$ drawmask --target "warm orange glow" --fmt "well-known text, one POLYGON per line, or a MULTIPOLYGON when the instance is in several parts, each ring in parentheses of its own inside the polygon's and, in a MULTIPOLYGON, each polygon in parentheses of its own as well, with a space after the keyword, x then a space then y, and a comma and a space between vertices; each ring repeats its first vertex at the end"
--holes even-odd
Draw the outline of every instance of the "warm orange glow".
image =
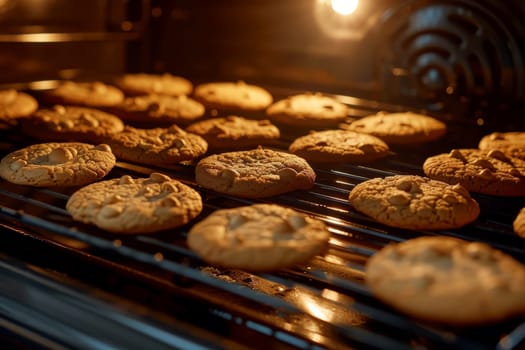
POLYGON ((345 16, 352 14, 357 8, 359 4, 359 0, 331 0, 331 6, 334 11, 339 14, 345 16))

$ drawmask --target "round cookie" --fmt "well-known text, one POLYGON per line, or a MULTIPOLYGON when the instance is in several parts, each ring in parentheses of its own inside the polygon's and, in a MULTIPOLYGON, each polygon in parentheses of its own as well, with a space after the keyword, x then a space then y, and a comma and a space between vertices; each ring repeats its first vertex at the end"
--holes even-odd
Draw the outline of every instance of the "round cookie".
POLYGON ((70 142, 52 143, 35 144, 8 154, 0 162, 0 176, 6 180, 16 184, 40 187, 55 186, 75 186, 84 185, 100 179, 108 174, 115 164, 116 160, 108 145, 102 144, 95 146, 90 144, 70 142))
POLYGON ((389 145, 398 144, 409 144, 427 142, 436 140, 445 135, 447 129, 444 123, 434 118, 424 115, 409 112, 401 113, 387 113, 381 112, 374 115, 364 117, 344 126, 344 129, 370 134, 380 138, 389 145))
POLYGON ((25 93, 17 91, 13 89, 8 89, 6 90, 0 90, 0 121, 10 121, 19 118, 27 116, 33 113, 38 108, 38 104, 35 98, 25 93))
POLYGON ((263 110, 271 104, 273 100, 272 96, 268 91, 261 87, 244 83, 242 80, 237 82, 216 82, 201 84, 196 87, 194 91, 194 98, 204 104, 206 107, 211 108, 230 110, 259 111, 263 110))
POLYGON ((199 136, 186 132, 175 125, 168 128, 140 129, 129 126, 126 126, 122 132, 112 135, 105 140, 111 147, 115 155, 118 159, 125 160, 142 164, 147 164, 157 166, 170 165, 184 161, 193 160, 205 154, 207 150, 207 144, 205 140, 199 136))
POLYGON ((153 172, 148 178, 133 178, 128 175, 113 179, 99 182, 86 186, 73 193, 66 205, 66 209, 72 216, 74 220, 94 225, 105 230, 121 234, 151 233, 184 225, 197 216, 202 211, 202 200, 198 192, 186 185, 165 175, 153 172))
POLYGON ((517 158, 508 157, 498 150, 459 149, 455 149, 447 154, 441 154, 427 158, 423 165, 423 169, 426 175, 431 178, 443 181, 452 184, 459 183, 469 191, 492 195, 503 196, 525 196, 525 161, 517 158))
POLYGON ((138 73, 134 74, 126 74, 120 77, 115 80, 115 85, 119 87, 126 95, 134 96, 143 95, 154 94, 174 96, 187 95, 192 92, 193 86, 191 82, 183 77, 172 75, 168 73, 162 74, 155 74, 138 73))
POLYGON ((518 214, 513 222, 513 229, 516 234, 523 238, 525 238, 525 208, 522 208, 518 214))
POLYGON ((483 137, 480 141, 478 147, 483 150, 492 149, 496 149, 501 151, 509 156, 525 160, 525 132, 519 132, 505 132, 504 133, 496 132, 490 134, 483 137))
POLYGON ((186 125, 203 116, 205 112, 204 106, 200 103, 184 95, 178 96, 154 95, 146 95, 127 98, 121 103, 112 107, 106 109, 115 114, 125 121, 130 122, 144 123, 149 125, 170 124, 186 125))
POLYGON ((42 109, 31 115, 31 117, 22 119, 20 123, 21 129, 23 133, 42 141, 72 141, 85 142, 94 144, 102 142, 105 136, 121 132, 124 128, 123 122, 117 117, 99 110, 90 108, 69 106, 56 105, 50 109, 42 109))
POLYGON ((272 270, 289 267, 304 262, 321 253, 326 249, 330 233, 323 222, 291 209, 272 204, 256 204, 249 206, 218 210, 193 226, 189 232, 187 240, 189 247, 210 264, 219 265, 223 267, 255 271, 272 270))
POLYGON ((289 147, 289 151, 311 162, 321 163, 332 162, 366 163, 385 157, 389 154, 389 146, 381 140, 371 135, 343 130, 328 130, 324 131, 312 132, 308 135, 302 136, 293 141, 289 147))
POLYGON ((121 103, 124 99, 124 95, 122 91, 116 87, 105 84, 101 82, 83 82, 65 81, 54 89, 46 91, 43 95, 43 97, 47 103, 51 104, 74 105, 93 107, 103 107, 112 106, 121 103))
POLYGON ((433 230, 459 228, 475 220, 480 212, 479 205, 461 185, 452 185, 424 177, 412 175, 397 175, 383 178, 375 178, 356 185, 349 194, 349 201, 355 209, 388 226, 417 230, 433 230))
POLYGON ((443 236, 436 237, 421 237, 385 247, 370 258, 365 266, 365 282, 375 296, 387 304, 404 313, 417 318, 449 325, 468 326, 500 321, 515 316, 525 314, 525 266, 507 255, 483 243, 466 241, 443 236))
POLYGON ((253 198, 264 198, 300 189, 309 189, 314 186, 315 172, 305 160, 292 154, 259 148, 254 150, 231 152, 212 155, 200 160, 196 167, 196 182, 203 187, 219 192, 240 197, 253 198))
POLYGON ((288 97, 275 103, 268 107, 266 113, 269 119, 276 123, 295 127, 320 128, 334 127, 345 120, 348 116, 348 107, 344 104, 339 102, 334 98, 328 96, 324 96, 319 93, 306 93, 288 97))
POLYGON ((235 149, 244 149, 258 147, 256 146, 270 144, 280 137, 280 130, 268 120, 252 120, 236 116, 228 116, 223 118, 215 118, 197 122, 187 127, 186 131, 199 135, 207 141, 209 151, 221 151, 235 149))

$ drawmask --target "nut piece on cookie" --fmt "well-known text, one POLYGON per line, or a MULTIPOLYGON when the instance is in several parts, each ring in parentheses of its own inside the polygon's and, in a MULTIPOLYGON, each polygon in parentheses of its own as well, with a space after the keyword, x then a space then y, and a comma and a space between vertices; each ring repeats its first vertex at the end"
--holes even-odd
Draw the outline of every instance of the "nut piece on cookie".
POLYGON ((461 149, 457 149, 445 154, 441 154, 429 157, 425 161, 423 165, 423 169, 426 175, 431 178, 453 184, 459 183, 469 191, 491 195, 502 196, 525 196, 525 161, 520 159, 504 155, 497 150, 461 149))
POLYGON ((368 260, 365 269, 365 280, 373 295, 390 306, 410 316, 428 321, 457 326, 468 326, 492 323, 525 314, 525 266, 502 252, 483 243, 466 241, 444 236, 415 238, 398 244, 391 244, 380 250, 368 260))
POLYGON ((355 209, 385 225, 415 230, 434 230, 458 228, 474 221, 480 213, 479 205, 462 186, 449 184, 424 177, 412 175, 397 175, 383 178, 375 178, 356 185, 349 194, 349 201, 355 209))
POLYGON ((266 271, 289 267, 306 262, 326 249, 330 233, 323 222, 291 209, 272 204, 257 204, 230 209, 217 210, 191 228, 188 235, 188 246, 208 263, 228 268, 235 268, 253 271, 266 271))
POLYGON ((128 175, 118 178, 97 182, 79 189, 69 199, 66 205, 66 209, 72 216, 74 220, 93 225, 108 231, 123 234, 150 233, 177 227, 186 224, 197 216, 202 210, 202 200, 198 192, 179 181, 158 173, 153 173, 147 178, 132 178, 128 175))
POLYGON ((314 184, 316 175, 314 171, 304 159, 289 153, 275 151, 268 149, 259 148, 253 150, 221 153, 209 156, 200 160, 196 167, 196 182, 201 186, 221 193, 248 198, 263 198, 301 189, 310 189, 314 184))
POLYGON ((61 186, 75 186, 84 185, 100 179, 108 174, 115 165, 116 160, 109 146, 104 144, 96 146, 90 144, 70 142, 62 143, 49 143, 37 144, 12 152, 4 157, 0 162, 0 176, 6 180, 16 184, 40 187, 61 186))

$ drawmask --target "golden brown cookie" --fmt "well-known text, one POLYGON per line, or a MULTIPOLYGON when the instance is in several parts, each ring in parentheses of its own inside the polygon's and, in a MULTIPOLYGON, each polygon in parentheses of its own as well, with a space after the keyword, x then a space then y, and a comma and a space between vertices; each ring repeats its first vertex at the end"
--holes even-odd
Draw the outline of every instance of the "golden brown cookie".
POLYGON ((366 284, 375 296, 387 304, 408 315, 429 321, 452 325, 466 326, 483 324, 500 321, 515 316, 525 314, 525 266, 507 255, 483 243, 465 241, 449 237, 439 236, 437 237, 421 237, 397 244, 388 245, 370 258, 366 264, 365 273, 366 284))
POLYGON ((25 93, 17 91, 13 89, 6 90, 0 90, 0 121, 9 121, 13 120, 30 115, 38 108, 38 104, 35 98, 25 93))
POLYGON ((423 165, 423 169, 426 175, 431 178, 443 181, 452 184, 458 183, 465 187, 468 191, 499 196, 525 196, 525 161, 515 158, 508 157, 498 150, 458 149, 454 149, 450 153, 441 154, 427 158, 423 165))
POLYGON ((57 87, 51 90, 46 91, 43 95, 44 100, 49 104, 74 105, 90 107, 103 107, 112 106, 120 103, 124 100, 124 95, 120 89, 101 82, 83 82, 65 81, 57 87))
POLYGON ((115 80, 115 85, 121 89, 126 95, 134 96, 143 95, 154 94, 174 96, 187 95, 192 92, 193 86, 191 82, 183 77, 172 75, 168 73, 162 74, 156 74, 137 73, 133 74, 126 74, 120 77, 115 80))
POLYGON ((295 127, 299 126, 309 128, 325 128, 334 127, 345 120, 348 116, 348 107, 344 104, 329 96, 325 96, 319 93, 306 93, 295 95, 279 101, 269 106, 266 112, 269 119, 278 124, 286 125, 295 127))
POLYGON ((94 144, 102 142, 106 136, 120 132, 124 129, 124 123, 116 116, 91 108, 68 106, 56 105, 52 108, 39 110, 31 116, 20 121, 20 126, 23 133, 42 141, 72 141, 85 142, 94 144))
POLYGON ((97 146, 83 143, 65 142, 63 143, 51 143, 35 144, 8 154, 0 162, 0 176, 6 180, 16 184, 40 187, 57 186, 75 186, 84 185, 100 179, 108 174, 115 164, 115 157, 107 144, 101 144, 97 146))
POLYGON ((150 233, 173 228, 186 224, 200 213, 202 209, 202 201, 199 193, 188 186, 163 174, 153 173, 147 178, 133 178, 128 175, 113 179, 99 182, 86 186, 73 193, 66 205, 67 211, 72 215, 73 219, 81 222, 91 224, 108 231, 125 234, 150 233))
POLYGON ((188 235, 188 246, 209 263, 228 268, 244 269, 253 271, 272 270, 289 267, 306 262, 326 249, 330 233, 323 222, 291 209, 272 204, 256 204, 237 208, 218 210, 193 226, 188 235))
POLYGON ((397 144, 407 144, 427 142, 436 140, 445 135, 447 129, 444 123, 434 118, 428 116, 410 112, 400 113, 387 113, 381 112, 374 115, 367 116, 357 120, 348 125, 342 125, 343 129, 370 134, 380 138, 390 145, 397 144))
POLYGON ((525 238, 525 208, 522 208, 515 218, 513 222, 513 229, 516 234, 523 238, 525 238))
POLYGON ((293 141, 289 148, 290 152, 304 158, 309 161, 319 163, 335 162, 366 163, 385 157, 389 154, 389 148, 387 144, 380 139, 370 135, 344 130, 329 130, 325 131, 312 132, 293 141))
POLYGON ((196 167, 196 182, 203 187, 227 194, 247 198, 264 198, 300 189, 309 189, 314 185, 315 177, 315 172, 305 160, 292 154, 259 148, 254 150, 230 152, 212 155, 200 160, 196 167))
POLYGON ((519 158, 525 161, 525 132, 519 132, 495 132, 485 136, 480 140, 478 147, 483 150, 496 149, 501 151, 511 157, 519 158))
POLYGON ((200 103, 184 95, 178 96, 154 95, 145 95, 143 96, 131 97, 127 98, 121 103, 106 109, 118 116, 123 120, 127 122, 148 124, 149 126, 154 125, 178 124, 182 126, 190 123, 203 116, 205 112, 204 106, 200 103))
POLYGON ((205 154, 207 150, 207 144, 205 140, 199 136, 186 132, 175 125, 168 128, 140 129, 129 126, 126 126, 122 132, 110 136, 105 140, 111 147, 115 155, 118 159, 143 164, 147 164, 156 166, 171 165, 184 161, 193 160, 205 154))
POLYGON ((280 138, 280 130, 268 120, 253 120, 235 116, 230 116, 223 118, 216 118, 205 120, 192 124, 186 128, 186 131, 199 135, 207 141, 208 145, 208 150, 213 152, 237 149, 241 149, 254 148, 260 145, 267 145, 280 138))
POLYGON ((194 98, 209 108, 214 108, 224 110, 257 111, 263 110, 272 103, 273 99, 272 95, 265 89, 255 85, 247 84, 242 81, 235 82, 216 82, 201 84, 196 87, 194 91, 194 98))
POLYGON ((397 175, 383 178, 375 178, 356 185, 349 194, 349 201, 355 209, 388 226, 417 230, 431 230, 459 228, 475 220, 480 212, 479 205, 461 185, 452 185, 424 177, 412 175, 397 175))

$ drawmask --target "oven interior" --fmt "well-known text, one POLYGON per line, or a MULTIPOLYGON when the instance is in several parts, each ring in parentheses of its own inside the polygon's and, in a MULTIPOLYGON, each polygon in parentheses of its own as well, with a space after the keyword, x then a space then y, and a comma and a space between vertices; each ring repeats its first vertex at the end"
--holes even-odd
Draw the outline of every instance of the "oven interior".
MULTIPOLYGON (((3 68, 2 86, 19 88, 37 95, 40 90, 51 88, 61 79, 104 80, 124 72, 173 72, 187 77, 195 83, 218 80, 243 80, 267 87, 276 100, 304 91, 322 91, 351 106, 350 120, 380 111, 424 111, 446 121, 449 130, 444 139, 421 147, 393 146, 391 156, 368 165, 341 164, 315 168, 317 179, 314 188, 259 200, 248 200, 222 195, 200 187, 194 181, 194 166, 178 164, 158 169, 119 161, 108 177, 143 176, 155 171, 162 171, 200 191, 205 207, 197 221, 217 209, 263 202, 279 203, 324 220, 332 233, 328 252, 305 265, 264 274, 210 267, 186 247, 186 235, 191 225, 150 235, 120 236, 72 221, 64 206, 74 188, 31 188, 0 181, 1 299, 0 340, 12 348, 31 349, 65 348, 188 349, 212 348, 339 349, 518 349, 525 346, 525 319, 520 318, 490 326, 459 329, 417 321, 392 310, 373 297, 363 282, 363 269, 368 257, 387 244, 423 235, 444 235, 486 242, 525 263, 525 242, 512 232, 512 220, 525 203, 525 198, 504 198, 474 194, 482 213, 474 223, 460 229, 432 232, 388 228, 354 211, 347 201, 349 191, 358 183, 371 178, 399 174, 422 174, 421 166, 426 157, 456 148, 476 147, 480 137, 491 131, 523 130, 523 50, 518 44, 524 33, 518 14, 523 13, 524 2, 509 2, 507 6, 498 6, 493 2, 451 1, 396 1, 368 2, 367 22, 349 24, 326 10, 327 1, 203 1, 75 1, 1 1, 0 64, 3 68), (466 59, 455 56, 461 51, 469 52, 466 59), (504 38, 506 45, 492 41, 504 38)), ((1 125, 0 151, 4 154, 35 142, 20 135, 12 125, 1 125)), ((299 127, 285 131, 276 148, 284 150, 295 137, 308 131, 299 127)))

